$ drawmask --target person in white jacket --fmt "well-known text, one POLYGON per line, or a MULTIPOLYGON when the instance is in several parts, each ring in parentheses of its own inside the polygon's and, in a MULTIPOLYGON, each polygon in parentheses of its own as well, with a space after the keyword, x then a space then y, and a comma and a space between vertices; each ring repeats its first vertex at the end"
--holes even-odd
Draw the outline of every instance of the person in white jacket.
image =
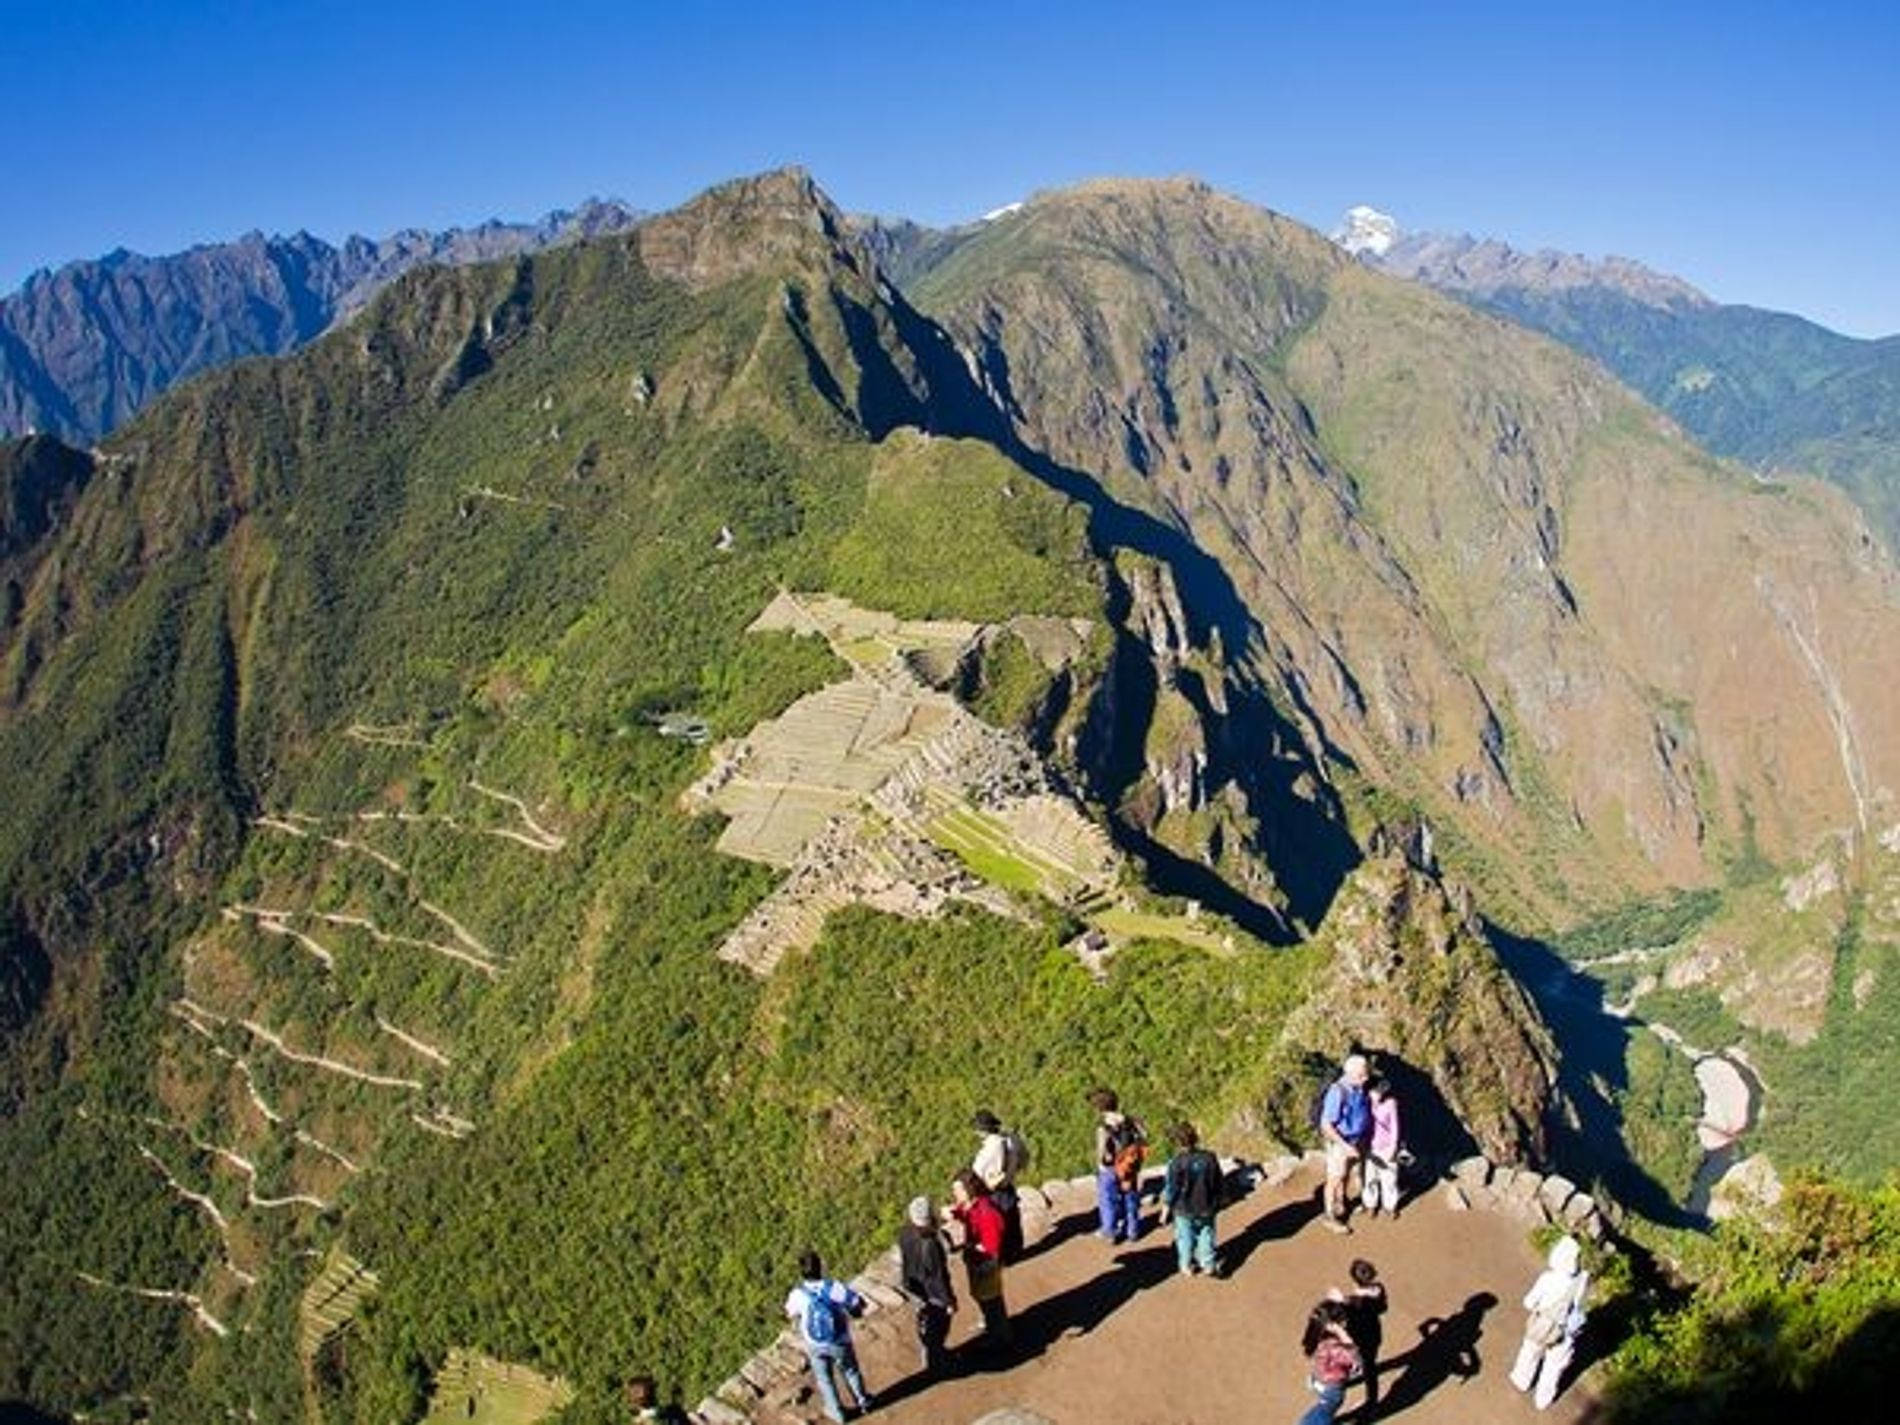
POLYGON ((1584 1324, 1589 1278, 1581 1266, 1581 1247, 1576 1239, 1567 1235, 1551 1246, 1546 1269, 1539 1275, 1522 1302, 1528 1314, 1525 1333, 1509 1380, 1520 1391, 1532 1393, 1535 1408, 1547 1409, 1554 1400, 1584 1324))

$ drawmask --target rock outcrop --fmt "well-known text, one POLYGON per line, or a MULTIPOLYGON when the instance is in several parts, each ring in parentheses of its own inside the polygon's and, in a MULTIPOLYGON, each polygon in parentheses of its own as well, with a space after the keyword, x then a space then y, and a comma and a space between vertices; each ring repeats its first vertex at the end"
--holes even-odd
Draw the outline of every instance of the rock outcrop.
POLYGON ((1499 961, 1463 893, 1397 850, 1368 859, 1349 877, 1319 937, 1331 956, 1313 995, 1287 1025, 1287 1042, 1335 1063, 1350 1049, 1360 1048, 1425 1076, 1484 1155, 1500 1163, 1542 1163, 1548 1150, 1547 1122, 1558 1111, 1555 1046, 1535 1007, 1499 961))

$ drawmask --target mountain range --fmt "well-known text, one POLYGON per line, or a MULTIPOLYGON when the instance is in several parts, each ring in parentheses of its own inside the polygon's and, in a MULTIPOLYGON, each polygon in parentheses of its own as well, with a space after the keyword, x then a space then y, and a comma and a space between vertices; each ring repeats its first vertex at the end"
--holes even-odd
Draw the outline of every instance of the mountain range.
POLYGON ((1768 1164, 1876 1178, 1900 1156, 1882 1093, 1900 1006, 1899 570, 1837 489, 1717 461, 1592 360, 1419 284, 1374 270, 1309 228, 1191 181, 1105 181, 1047 194, 952 234, 847 217, 799 170, 726 183, 673 212, 484 263, 414 265, 288 357, 226 364, 161 396, 86 451, 44 434, 0 447, 0 1145, 19 1185, 0 1205, 0 1395, 87 1417, 415 1420, 475 1354, 543 1373, 577 1419, 611 1419, 618 1378, 645 1365, 673 1396, 710 1390, 780 1325, 762 1287, 802 1245, 863 1261, 898 1206, 961 1155, 973 1102, 997 1102, 1051 1164, 1087 1159, 1086 1091, 1098 1082, 1242 1155, 1305 1142, 1312 1089, 1356 1041, 1402 1076, 1419 1153, 1551 1166, 1669 1227, 1696 1220, 1695 1078, 1683 1042, 1736 1051, 1762 1083, 1743 1146, 1768 1164))
POLYGON ((1855 498, 1890 548, 1900 548, 1900 336, 1871 340, 1844 336, 1796 315, 1716 302, 1684 281, 1621 258, 1594 260, 1552 251, 1523 252, 1495 240, 1427 233, 1402 233, 1393 222, 1368 246, 1363 230, 1341 227, 1348 246, 1387 272, 1419 281, 1545 334, 1599 361, 1708 448, 1767 473, 1809 472, 1831 479, 1855 498))
POLYGON ((148 257, 122 250, 35 274, 0 304, 0 433, 45 432, 84 445, 115 428, 173 384, 210 367, 254 355, 280 355, 297 349, 363 306, 379 288, 418 264, 486 261, 626 228, 639 215, 618 202, 591 200, 570 211, 554 211, 531 223, 488 223, 436 232, 409 229, 377 241, 354 235, 336 246, 305 233, 267 237, 259 233, 166 256, 148 257))

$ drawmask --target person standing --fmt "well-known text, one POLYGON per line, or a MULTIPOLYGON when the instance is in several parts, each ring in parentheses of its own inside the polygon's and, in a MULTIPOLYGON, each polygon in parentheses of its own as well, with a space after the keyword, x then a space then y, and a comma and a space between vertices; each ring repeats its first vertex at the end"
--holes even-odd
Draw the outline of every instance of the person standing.
POLYGON ((1139 1237, 1141 1228, 1139 1188, 1140 1173, 1146 1154, 1146 1135, 1139 1121, 1121 1112, 1115 1091, 1097 1087, 1088 1097, 1098 1116, 1094 1137, 1100 1235, 1110 1243, 1133 1242, 1139 1237))
POLYGON ((1369 1101, 1364 1087, 1370 1074, 1366 1056, 1355 1052, 1345 1058, 1340 1077, 1326 1090, 1321 1106, 1319 1127, 1325 1150, 1325 1181, 1324 1192, 1325 1226, 1334 1233, 1346 1234, 1352 1230, 1347 1220, 1351 1194, 1350 1177, 1363 1155, 1371 1126, 1369 1101))
POLYGON ((1399 1104, 1387 1079, 1378 1075, 1369 1081, 1366 1088, 1370 1126, 1370 1136, 1362 1171, 1362 1201, 1370 1216, 1376 1218, 1383 1209, 1396 1219, 1399 1215, 1399 1157, 1402 1144, 1399 1104))
POLYGON ((952 1181, 952 1215, 963 1228, 963 1252, 969 1293, 983 1315, 985 1339, 993 1350, 1005 1349, 1011 1342, 1011 1330, 1004 1293, 1002 1252, 1005 1222, 980 1178, 967 1168, 952 1181))
POLYGON ((1356 1259, 1350 1263, 1349 1271, 1353 1285, 1339 1297, 1347 1314, 1347 1331, 1359 1353, 1365 1396, 1362 1418, 1370 1419, 1376 1410, 1379 1397, 1378 1380, 1378 1362, 1383 1340, 1383 1320, 1388 1304, 1385 1286, 1379 1279, 1376 1267, 1366 1259, 1356 1259))
POLYGON ((841 1374, 855 1401, 857 1414, 867 1413, 873 1402, 861 1375, 852 1340, 850 1321, 864 1311, 864 1299, 848 1286, 825 1277, 819 1253, 807 1249, 799 1259, 800 1283, 789 1292, 784 1308, 787 1316, 797 1323, 827 1418, 841 1425, 845 1418, 833 1372, 841 1374))
POLYGON ((981 1108, 973 1117, 972 1125, 982 1138, 970 1168, 989 1188, 990 1198, 1004 1217, 1005 1233, 1002 1257, 1006 1264, 1020 1259, 1025 1246, 1016 1176, 1027 1167, 1027 1152, 1020 1135, 1006 1128, 995 1113, 981 1108))
POLYGON ((1200 1146, 1197 1129, 1190 1123, 1182 1122, 1171 1135, 1176 1150, 1169 1161, 1163 1187, 1163 1221, 1172 1216, 1179 1272, 1186 1275, 1197 1269, 1209 1279, 1217 1276, 1215 1218, 1221 1204, 1224 1178, 1217 1156, 1200 1146))
POLYGON ((1343 1402, 1347 1384, 1361 1369, 1361 1360, 1348 1328, 1348 1312, 1343 1302, 1329 1298, 1318 1303, 1310 1314, 1302 1342, 1302 1351, 1308 1357, 1309 1387, 1315 1396, 1315 1402, 1299 1419, 1296 1425, 1331 1425, 1343 1402))
POLYGON ((936 1220, 929 1197, 919 1196, 909 1203, 906 1223, 900 1230, 898 1239, 902 1289, 916 1304, 916 1325, 924 1371, 934 1374, 947 1363, 946 1339, 957 1304, 950 1277, 948 1246, 936 1220))
POLYGON ((1584 1325, 1589 1276, 1581 1267, 1581 1246, 1575 1238, 1566 1235, 1551 1246, 1546 1268, 1535 1281, 1522 1302, 1528 1314, 1524 1336, 1510 1376, 1511 1384, 1521 1392, 1531 1392, 1536 1409, 1545 1410, 1553 1403, 1584 1325))

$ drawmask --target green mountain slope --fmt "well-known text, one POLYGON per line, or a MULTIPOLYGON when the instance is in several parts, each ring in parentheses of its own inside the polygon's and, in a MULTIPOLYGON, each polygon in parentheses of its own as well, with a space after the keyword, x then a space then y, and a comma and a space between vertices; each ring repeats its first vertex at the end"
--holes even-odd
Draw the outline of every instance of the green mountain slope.
MULTIPOLYGON (((576 1418, 605 1418, 617 1376, 646 1367, 673 1393, 707 1389, 773 1329, 771 1283, 805 1243, 848 1261, 882 1241, 893 1207, 956 1166, 975 1101, 1005 1108, 1055 1169, 1085 1154, 1084 1089, 1109 1078, 1153 1115, 1193 1113, 1241 1142, 1308 1052, 1338 1054, 1328 1026, 1285 1037, 1322 951, 1259 945, 1245 927, 1288 941, 1284 827, 1330 827, 1333 886, 1355 853, 1306 751, 1233 714, 1267 699, 1181 611, 1169 548, 1136 513, 1077 503, 982 435, 1003 427, 941 333, 897 298, 809 180, 789 172, 727 186, 628 235, 501 265, 410 274, 350 326, 289 361, 244 363, 174 391, 90 458, 32 445, 7 455, 9 615, 0 647, 0 882, 9 1013, 0 1144, 22 1183, 0 1212, 0 1394, 87 1415, 412 1420, 454 1347, 533 1365, 577 1388, 576 1418), (748 860, 720 849, 742 829, 680 806, 738 742, 783 713, 798 783, 896 768, 880 799, 829 802, 868 864, 924 863, 946 901, 903 904, 887 880, 863 882, 762 976, 721 948, 829 868, 816 851, 748 860), (1233 843, 1206 865, 1177 858, 1119 794, 1222 740, 1261 752, 1225 800, 1233 843), (862 635, 746 631, 788 591, 853 600, 862 635), (1113 962, 1098 977, 1063 945, 1091 915, 1115 927, 1113 962), (869 751, 823 749, 826 722, 850 708, 869 751), (1146 877, 1210 893, 1202 918, 1151 892, 1146 877), (876 732, 886 705, 945 729, 876 732), (1271 800, 1302 775, 1304 800, 1271 800)), ((1470 1126, 1500 1153, 1538 1152, 1550 1086, 1534 1016, 1473 939, 1498 1014, 1525 1025, 1513 1084, 1487 1073, 1470 1126)), ((756 760, 739 792, 780 775, 756 760)))
MULTIPOLYGON (((1301 1135, 1309 1072, 1364 1035, 1399 1056, 1445 1150, 1540 1158, 1572 1141, 1546 1031, 1487 943, 1477 906, 1429 874, 1434 841, 1493 917, 1549 928, 1667 887, 1747 880, 1830 836, 1878 865, 1888 801, 1892 571, 1822 492, 1755 486, 1705 461, 1608 381, 1544 343, 1343 261, 1316 234, 1186 184, 1090 186, 984 226, 918 288, 945 327, 912 309, 808 178, 790 171, 728 185, 625 235, 495 266, 410 273, 354 323, 291 360, 244 363, 178 389, 88 457, 33 445, 6 454, 8 617, 0 638, 0 926, 7 1021, 0 1144, 24 1186, 0 1207, 0 1393, 93 1417, 419 1419, 434 1376, 476 1352, 565 1380, 576 1419, 610 1419, 614 1379, 647 1368, 670 1394, 706 1390, 774 1331, 775 1283, 801 1245, 853 1262, 885 1242, 898 1205, 961 1162, 977 1102, 1020 1123, 1054 1176, 1085 1160, 1085 1088, 1111 1081, 1155 1123, 1189 1113, 1230 1149, 1301 1135)), ((1837 1004, 1887 992, 1880 951, 1855 950, 1837 1004)))
POLYGON ((1634 269, 1606 263, 1600 268, 1550 254, 1520 254, 1498 244, 1420 235, 1403 240, 1376 262, 1384 270, 1428 283, 1486 310, 1546 334, 1598 360, 1710 450, 1775 474, 1801 472, 1823 476, 1847 491, 1891 550, 1900 547, 1900 338, 1869 340, 1847 337, 1794 315, 1711 301, 1682 284, 1634 269), (1564 265, 1565 280, 1552 282, 1547 268, 1564 265))

